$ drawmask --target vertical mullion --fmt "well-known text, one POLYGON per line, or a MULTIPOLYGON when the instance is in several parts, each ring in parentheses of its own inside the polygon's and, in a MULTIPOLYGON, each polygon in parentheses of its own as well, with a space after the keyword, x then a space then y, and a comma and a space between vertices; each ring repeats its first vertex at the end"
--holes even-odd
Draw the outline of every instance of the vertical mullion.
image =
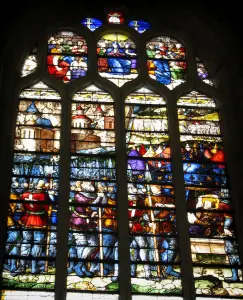
POLYGON ((71 100, 68 93, 67 87, 62 95, 62 118, 60 148, 60 180, 58 204, 58 215, 57 238, 57 245, 56 264, 55 287, 55 300, 66 300, 66 283, 67 269, 68 247, 68 233, 69 201, 68 203, 69 195, 69 189, 70 167, 70 140, 71 132, 70 128, 71 124, 70 120, 71 116, 70 107, 71 100))
POLYGON ((190 245, 189 230, 187 216, 187 212, 185 192, 184 179, 183 167, 182 163, 181 150, 179 128, 178 120, 177 115, 177 99, 171 97, 168 102, 168 111, 169 131, 171 144, 172 154, 172 174, 174 186, 175 193, 176 209, 177 225, 179 240, 179 244, 181 263, 182 284, 183 290, 184 299, 189 300, 195 300, 195 291, 191 256, 190 245))
POLYGON ((115 99, 116 107, 115 105, 116 113, 116 151, 117 173, 117 183, 118 187, 117 202, 118 232, 119 270, 119 292, 120 290, 119 300, 130 300, 131 298, 130 266, 129 238, 128 215, 127 187, 126 181, 127 173, 126 145, 125 133, 124 100, 120 92, 115 99))

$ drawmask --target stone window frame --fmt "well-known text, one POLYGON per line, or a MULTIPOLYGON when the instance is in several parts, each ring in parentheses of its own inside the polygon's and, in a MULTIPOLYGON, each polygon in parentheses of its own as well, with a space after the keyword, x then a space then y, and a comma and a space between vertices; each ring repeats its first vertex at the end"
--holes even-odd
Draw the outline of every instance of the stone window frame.
MULTIPOLYGON (((129 251, 129 232, 121 228, 128 228, 127 203, 123 200, 127 198, 126 185, 126 163, 124 113, 125 98, 128 94, 143 86, 147 87, 165 98, 167 105, 169 128, 172 151, 172 163, 173 181, 175 188, 177 219, 181 262, 183 295, 184 299, 195 300, 195 294, 191 260, 182 164, 180 152, 179 134, 176 103, 180 96, 195 90, 207 95, 216 100, 216 105, 220 112, 222 132, 226 151, 226 162, 228 166, 233 204, 237 226, 237 232, 242 262, 243 242, 240 238, 243 230, 243 221, 240 216, 243 206, 240 202, 243 191, 242 183, 243 176, 237 159, 241 151, 239 126, 241 113, 240 108, 236 100, 238 88, 235 83, 238 71, 229 65, 233 62, 230 56, 230 51, 221 54, 222 42, 222 36, 216 36, 220 29, 211 21, 213 31, 206 25, 207 17, 204 24, 189 13, 184 16, 185 23, 180 26, 165 26, 167 20, 177 17, 173 14, 166 16, 165 20, 152 23, 152 29, 141 35, 127 25, 106 24, 92 32, 78 24, 69 26, 72 22, 65 22, 65 24, 49 24, 29 29, 25 23, 26 31, 16 30, 13 38, 8 41, 2 57, 3 61, 1 72, 1 144, 2 170, 4 170, 1 189, 2 207, 0 211, 1 229, 0 244, 4 244, 6 232, 7 201, 10 188, 15 121, 17 112, 16 107, 18 96, 21 90, 41 80, 49 86, 60 93, 62 100, 62 119, 60 155, 61 159, 60 165, 59 216, 58 236, 56 266, 55 299, 65 300, 66 274, 66 266, 68 251, 67 239, 68 233, 68 212, 70 144, 71 108, 72 95, 79 90, 93 84, 111 94, 115 100, 116 112, 116 134, 120 138, 116 140, 117 156, 120 162, 117 166, 117 173, 119 189, 118 198, 118 215, 119 229, 118 233, 120 242, 119 255, 119 262, 122 267, 119 271, 120 283, 120 300, 126 300, 131 298, 129 251), (88 50, 88 72, 86 76, 67 84, 48 74, 46 66, 47 46, 48 34, 64 30, 73 31, 87 39, 88 50), (100 35, 112 32, 122 33, 131 37, 135 42, 138 52, 138 63, 139 77, 119 87, 98 75, 96 45, 100 35), (155 36, 167 36, 174 37, 182 42, 186 50, 188 69, 188 78, 186 82, 178 86, 172 91, 150 78, 147 73, 145 43, 155 36), (24 60, 38 42, 38 65, 36 71, 21 79, 21 70, 24 60), (209 72, 215 80, 215 87, 207 85, 198 77, 196 67, 196 56, 202 61, 209 72), (235 105, 231 104, 234 97, 235 105), (232 93, 232 88, 237 89, 232 93)), ((1 246, 0 255, 3 262, 4 250, 1 246)), ((224 43, 230 38, 226 32, 224 43)))

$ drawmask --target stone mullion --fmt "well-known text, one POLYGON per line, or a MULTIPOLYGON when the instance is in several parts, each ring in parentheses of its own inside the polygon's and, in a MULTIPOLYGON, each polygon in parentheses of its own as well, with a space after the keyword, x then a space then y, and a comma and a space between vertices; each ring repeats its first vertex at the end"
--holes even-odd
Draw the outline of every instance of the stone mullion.
POLYGON ((168 112, 169 128, 170 140, 172 152, 172 174, 174 186, 175 193, 177 226, 179 241, 182 281, 183 295, 185 300, 195 300, 195 291, 193 273, 193 268, 191 256, 190 245, 190 240, 188 228, 187 211, 185 192, 184 179, 183 167, 182 162, 181 149, 179 127, 178 119, 177 114, 176 99, 173 97, 171 97, 168 102, 168 112))
POLYGON ((60 177, 59 186, 58 209, 57 242, 56 249, 57 247, 56 262, 55 291, 55 300, 66 300, 66 286, 67 270, 68 248, 68 236, 69 202, 69 192, 70 188, 69 184, 70 174, 70 149, 71 127, 71 97, 66 87, 64 95, 62 95, 62 121, 61 128, 60 151, 60 177))
MULTIPOLYGON (((1 121, 2 125, 1 132, 1 144, 5 146, 0 148, 0 154, 2 159, 1 162, 1 167, 3 174, 2 173, 0 194, 2 199, 0 213, 0 226, 2 234, 0 236, 0 269, 1 275, 4 262, 5 249, 5 245, 7 230, 7 222, 6 222, 8 213, 10 189, 11 187, 13 158, 15 134, 17 111, 18 92, 16 89, 19 78, 16 76, 11 76, 11 74, 5 74, 4 80, 3 80, 1 96, 5 101, 6 104, 4 108, 5 114, 1 116, 1 121), (9 80, 10 77, 13 80, 9 80)), ((1 293, 2 280, 0 280, 0 295, 1 293)))
POLYGON ((119 289, 120 291, 119 300, 130 300, 131 298, 130 264, 129 235, 128 218, 127 184, 126 182, 127 172, 126 144, 125 133, 125 127, 124 98, 121 93, 117 93, 116 104, 116 153, 117 175, 118 194, 117 195, 117 206, 118 228, 119 264, 119 289))

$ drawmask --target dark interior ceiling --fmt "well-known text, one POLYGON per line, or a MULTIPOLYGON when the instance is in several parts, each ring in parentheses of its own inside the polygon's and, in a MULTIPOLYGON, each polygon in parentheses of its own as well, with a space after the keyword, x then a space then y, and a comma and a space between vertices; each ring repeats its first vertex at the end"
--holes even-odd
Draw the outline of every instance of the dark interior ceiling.
POLYGON ((197 15, 205 15, 212 18, 225 28, 227 29, 234 41, 240 55, 241 56, 243 34, 242 17, 242 12, 236 0, 227 1, 224 5, 222 1, 215 0, 201 1, 180 1, 176 0, 166 1, 136 1, 124 1, 120 2, 114 1, 81 1, 74 0, 60 1, 53 0, 49 1, 26 0, 17 2, 9 1, 5 1, 1 8, 0 27, 1 25, 1 50, 3 49, 9 37, 16 27, 20 26, 24 22, 30 18, 34 11, 38 12, 38 14, 42 16, 42 19, 49 18, 60 20, 66 15, 70 15, 70 17, 78 18, 78 15, 84 10, 93 15, 100 15, 104 8, 115 5, 125 6, 132 15, 142 19, 151 13, 152 8, 156 8, 156 11, 169 11, 174 10, 179 11, 182 9, 190 10, 197 15))

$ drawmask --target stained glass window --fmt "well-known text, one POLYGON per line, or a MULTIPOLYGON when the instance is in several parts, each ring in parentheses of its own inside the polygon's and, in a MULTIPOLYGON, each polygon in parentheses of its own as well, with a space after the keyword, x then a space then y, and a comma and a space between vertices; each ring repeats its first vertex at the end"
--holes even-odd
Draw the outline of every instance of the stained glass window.
POLYGON ((186 81, 187 75, 187 66, 185 58, 186 57, 185 52, 184 46, 177 40, 173 38, 161 36, 160 37, 156 37, 151 40, 146 44, 147 62, 147 67, 150 78, 157 81, 162 84, 166 85, 169 89, 173 89, 180 84, 186 81))
POLYGON ((7 220, 7 238, 5 248, 5 257, 2 277, 3 299, 39 299, 48 295, 49 299, 54 299, 47 290, 54 290, 55 282, 56 233, 57 217, 57 208, 59 177, 59 160, 61 113, 60 95, 42 82, 38 83, 22 91, 19 95, 15 133, 14 154, 13 160, 11 189, 9 197, 9 206, 7 220), (33 292, 32 290, 44 291, 46 292, 33 292))
POLYGON ((212 80, 211 80, 208 72, 203 63, 197 58, 196 57, 197 71, 198 75, 202 81, 212 86, 214 86, 214 84, 212 80))
POLYGON ((139 20, 140 21, 137 21, 133 20, 135 21, 131 21, 128 23, 128 27, 129 26, 133 28, 141 34, 142 33, 149 29, 150 29, 151 26, 150 25, 148 22, 139 20))
POLYGON ((243 295, 243 286, 241 266, 236 236, 232 205, 225 159, 222 134, 220 129, 219 114, 213 99, 197 92, 193 92, 181 97, 178 101, 178 114, 181 143, 181 150, 183 161, 184 178, 186 194, 191 250, 196 293, 198 295, 218 296, 225 295, 233 297, 243 295))
POLYGON ((27 57, 24 62, 24 64, 22 68, 21 75, 23 77, 28 75, 32 73, 36 70, 37 66, 37 48, 34 48, 30 54, 27 57))
POLYGON ((49 37, 48 41, 48 45, 47 68, 49 73, 59 79, 66 83, 79 78, 85 76, 87 72, 87 52, 88 50, 86 40, 81 36, 79 36, 72 32, 67 31, 63 31, 54 34, 49 37))
POLYGON ((137 55, 135 43, 127 36, 122 34, 116 33, 111 33, 103 36, 98 42, 97 48, 98 60, 98 71, 101 76, 111 81, 120 87, 125 83, 132 80, 138 76, 137 63, 137 55))
POLYGON ((115 148, 115 133, 114 129, 115 125, 114 102, 111 96, 93 85, 74 94, 72 105, 71 138, 71 168, 70 199, 69 234, 68 238, 69 244, 69 258, 67 284, 68 290, 74 290, 99 291, 108 293, 111 291, 118 291, 118 248, 117 231, 116 208, 116 171, 115 148))
POLYGON ((102 26, 103 22, 100 20, 96 18, 85 18, 85 19, 81 21, 81 23, 92 31, 94 31, 101 26, 102 26))
POLYGON ((131 94, 126 98, 125 115, 127 158, 127 186, 128 194, 130 242, 131 277, 132 289, 134 293, 181 294, 181 287, 178 244, 176 224, 176 218, 174 192, 172 181, 171 164, 171 149, 169 139, 166 103, 160 95, 156 94, 144 87, 131 94))
POLYGON ((183 300, 241 299, 243 295, 243 279, 236 228, 219 115, 216 103, 211 97, 202 94, 205 84, 200 85, 200 93, 191 89, 191 84, 201 81, 211 86, 210 90, 217 90, 207 69, 210 65, 193 56, 194 52, 186 55, 187 41, 185 34, 183 44, 175 37, 157 36, 149 22, 137 19, 126 20, 124 13, 117 7, 102 17, 94 18, 83 16, 78 22, 39 39, 34 50, 25 52, 26 58, 21 67, 15 118, 11 124, 15 124, 12 165, 5 163, 11 171, 6 187, 6 229, 1 285, 1 300, 53 300, 58 298, 69 300, 183 300), (192 64, 197 67, 196 79, 186 81, 192 64), (42 76, 33 83, 27 81, 42 76), (88 71, 88 56, 90 67, 88 71))

